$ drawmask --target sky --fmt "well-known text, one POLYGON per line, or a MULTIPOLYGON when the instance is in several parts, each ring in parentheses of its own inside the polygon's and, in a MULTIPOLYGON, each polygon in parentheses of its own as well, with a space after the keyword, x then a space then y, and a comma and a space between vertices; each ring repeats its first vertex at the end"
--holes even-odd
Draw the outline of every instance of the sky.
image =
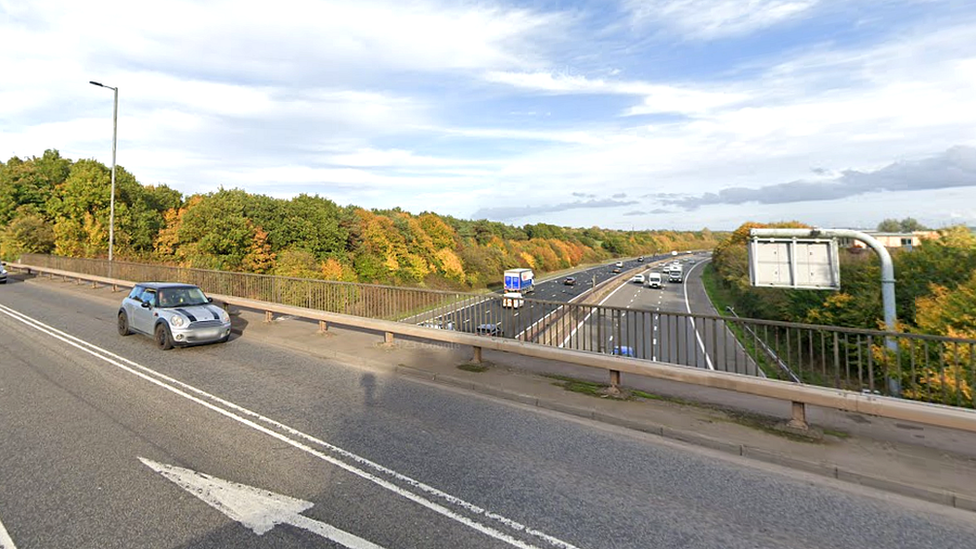
POLYGON ((145 185, 165 184, 187 195, 234 188, 281 198, 314 193, 344 205, 434 212, 470 219, 621 229, 731 230, 746 222, 800 221, 814 226, 872 229, 883 219, 912 217, 933 228, 976 223, 976 2, 969 0, 532 0, 522 2, 437 0, 171 0, 164 3, 97 0, 0 0, 0 159, 33 157, 55 148, 66 158, 111 162, 113 91, 88 84, 93 80, 119 89, 118 162, 145 185))

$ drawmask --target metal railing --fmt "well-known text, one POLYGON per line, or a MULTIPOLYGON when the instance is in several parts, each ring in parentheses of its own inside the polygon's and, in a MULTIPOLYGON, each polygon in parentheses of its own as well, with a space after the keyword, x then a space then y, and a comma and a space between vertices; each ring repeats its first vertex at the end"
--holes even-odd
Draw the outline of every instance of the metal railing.
POLYGON ((414 324, 424 327, 515 339, 534 344, 751 375, 767 374, 769 378, 877 395, 884 395, 974 409, 973 389, 976 385, 976 340, 705 315, 666 312, 541 300, 526 298, 516 307, 503 307, 501 295, 442 291, 185 268, 126 262, 26 254, 20 259, 23 264, 103 277, 133 281, 158 280, 194 283, 210 293, 371 319, 414 324), (896 346, 886 347, 886 338, 894 339, 896 346))

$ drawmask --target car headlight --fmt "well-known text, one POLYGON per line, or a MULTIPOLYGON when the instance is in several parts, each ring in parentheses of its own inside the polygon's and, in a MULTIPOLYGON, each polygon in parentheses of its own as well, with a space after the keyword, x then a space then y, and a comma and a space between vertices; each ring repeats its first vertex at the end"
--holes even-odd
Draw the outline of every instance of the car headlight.
POLYGON ((171 324, 175 327, 179 327, 183 326, 184 322, 184 320, 181 316, 175 315, 170 319, 171 324))
POLYGON ((220 317, 222 322, 230 322, 230 317, 226 310, 221 309, 220 312, 220 317))

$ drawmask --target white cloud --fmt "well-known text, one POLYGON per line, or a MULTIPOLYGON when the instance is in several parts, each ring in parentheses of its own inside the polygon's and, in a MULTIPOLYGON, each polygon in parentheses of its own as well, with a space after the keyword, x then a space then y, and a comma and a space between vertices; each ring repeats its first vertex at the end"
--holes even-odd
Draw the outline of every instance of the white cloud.
POLYGON ((557 94, 595 94, 644 96, 642 103, 626 110, 624 114, 629 115, 664 113, 699 114, 719 107, 741 102, 749 98, 745 94, 723 90, 711 90, 629 81, 611 81, 564 74, 555 74, 548 72, 515 72, 493 71, 485 74, 485 79, 490 82, 506 84, 519 88, 539 92, 557 94))
POLYGON ((804 16, 818 4, 821 0, 662 0, 654 2, 643 0, 624 0, 624 7, 630 12, 635 26, 656 25, 664 27, 669 31, 690 38, 706 40, 746 34, 804 16))

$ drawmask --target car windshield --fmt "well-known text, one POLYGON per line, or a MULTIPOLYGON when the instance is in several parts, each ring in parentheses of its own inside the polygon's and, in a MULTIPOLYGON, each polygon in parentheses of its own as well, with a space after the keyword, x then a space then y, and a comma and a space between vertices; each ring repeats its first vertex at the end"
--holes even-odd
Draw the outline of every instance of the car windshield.
POLYGON ((202 291, 196 287, 182 287, 178 288, 170 288, 160 289, 158 293, 159 302, 159 306, 164 308, 193 306, 207 304, 208 300, 202 291))

